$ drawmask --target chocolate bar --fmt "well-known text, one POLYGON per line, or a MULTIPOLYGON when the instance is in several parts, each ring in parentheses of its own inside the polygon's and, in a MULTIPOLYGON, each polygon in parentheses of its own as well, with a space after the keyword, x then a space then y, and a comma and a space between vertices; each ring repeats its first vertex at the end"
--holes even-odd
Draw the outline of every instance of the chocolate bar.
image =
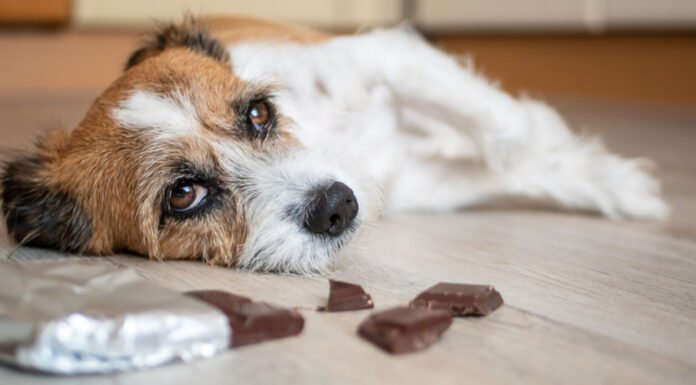
MULTIPOLYGON (((112 373, 149 368, 169 363, 209 357, 229 347, 230 329, 228 320, 221 312, 199 300, 159 286, 139 276, 134 270, 115 266, 101 261, 77 261, 73 259, 64 259, 34 263, 4 261, 0 259, 0 358, 3 366, 12 365, 25 370, 56 374, 61 376, 112 373)), ((7 384, 6 368, 1 368, 0 383, 7 384)))
POLYGON ((361 286, 341 281, 333 280, 329 280, 330 288, 328 303, 326 307, 321 307, 317 310, 331 312, 356 310, 373 308, 374 306, 373 302, 369 294, 367 294, 361 286))
POLYGON ((497 309, 503 304, 503 300, 500 294, 493 286, 487 285, 479 285, 448 283, 439 283, 423 292, 410 302, 409 306, 415 308, 424 308, 438 310, 449 310, 453 316, 478 315, 481 316, 487 315, 497 309))
POLYGON ((211 291, 204 290, 184 293, 195 297, 217 308, 227 316, 231 331, 230 346, 237 346, 257 343, 268 340, 282 338, 297 335, 303 330, 304 318, 296 311, 262 302, 254 302, 248 298, 220 291, 211 291))
POLYGON ((437 341, 443 332, 448 329, 452 322, 452 317, 448 311, 431 310, 419 308, 398 307, 385 311, 375 313, 362 322, 358 330, 359 335, 387 351, 394 354, 400 354, 418 351, 425 349, 437 341))

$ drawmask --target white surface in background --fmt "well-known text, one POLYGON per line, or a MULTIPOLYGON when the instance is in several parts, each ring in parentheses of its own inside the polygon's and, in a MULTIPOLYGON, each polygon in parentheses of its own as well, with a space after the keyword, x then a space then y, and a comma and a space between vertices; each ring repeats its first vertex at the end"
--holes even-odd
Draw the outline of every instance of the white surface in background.
POLYGON ((416 0, 415 20, 417 24, 426 28, 439 29, 508 30, 591 30, 631 28, 692 28, 696 27, 696 0, 578 0, 499 0, 495 1, 483 0, 416 0))
POLYGON ((394 23, 401 18, 401 0, 302 0, 286 1, 266 0, 244 1, 214 0, 122 0, 118 1, 102 0, 74 0, 73 5, 73 23, 81 27, 150 25, 154 19, 170 20, 179 18, 186 12, 197 14, 213 14, 217 15, 230 14, 252 16, 299 23, 316 26, 351 27, 389 23, 394 23))
POLYGON ((73 5, 73 22, 77 27, 132 26, 150 25, 153 20, 171 20, 180 18, 185 12, 200 14, 237 14, 298 23, 319 27, 344 28, 357 28, 375 25, 393 24, 404 18, 407 9, 412 9, 413 18, 418 25, 428 29, 515 30, 593 30, 631 28, 696 28, 696 0, 496 0, 411 0, 351 0, 305 0, 285 1, 267 0, 245 1, 213 0, 153 0, 149 1, 131 0, 112 1, 106 0, 74 0, 73 5))

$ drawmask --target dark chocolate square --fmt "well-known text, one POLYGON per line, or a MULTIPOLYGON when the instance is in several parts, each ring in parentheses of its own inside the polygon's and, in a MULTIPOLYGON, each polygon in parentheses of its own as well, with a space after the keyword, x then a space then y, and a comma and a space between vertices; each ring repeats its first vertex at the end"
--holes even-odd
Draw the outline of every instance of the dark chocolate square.
POLYGON ((480 316, 487 315, 497 309, 503 304, 503 300, 499 292, 498 293, 492 285, 479 285, 448 283, 439 283, 423 292, 410 302, 409 306, 416 308, 424 308, 438 310, 448 310, 454 316, 476 315, 480 316))
POLYGON ((327 306, 319 308, 320 311, 327 311, 331 312, 342 311, 348 311, 373 308, 374 306, 373 302, 369 294, 367 294, 361 286, 341 281, 333 280, 329 280, 330 288, 329 298, 327 306))
POLYGON ((418 308, 398 307, 389 310, 371 314, 359 327, 358 331, 359 335, 387 351, 394 354, 400 354, 418 351, 425 349, 436 342, 444 331, 448 329, 452 322, 452 318, 449 312, 418 308))

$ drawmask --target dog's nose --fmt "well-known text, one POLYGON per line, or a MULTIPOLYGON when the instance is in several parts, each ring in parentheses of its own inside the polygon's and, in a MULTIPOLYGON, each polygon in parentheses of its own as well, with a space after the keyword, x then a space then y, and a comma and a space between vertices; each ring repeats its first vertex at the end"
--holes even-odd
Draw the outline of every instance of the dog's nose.
POLYGON ((305 216, 305 226, 311 231, 315 233, 324 233, 334 236, 340 235, 349 225, 356 216, 358 211, 358 203, 352 190, 346 185, 340 182, 335 182, 327 188, 319 193, 316 197, 308 206, 305 216))

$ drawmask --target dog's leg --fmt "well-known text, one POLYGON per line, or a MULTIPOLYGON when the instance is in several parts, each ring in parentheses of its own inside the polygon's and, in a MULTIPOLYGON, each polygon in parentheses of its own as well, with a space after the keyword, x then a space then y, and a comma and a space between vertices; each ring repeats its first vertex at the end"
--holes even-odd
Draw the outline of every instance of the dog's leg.
POLYGON ((367 79, 386 84, 402 104, 427 116, 435 117, 475 143, 486 172, 473 176, 465 171, 456 172, 451 166, 416 160, 408 172, 413 173, 413 167, 420 168, 421 182, 411 183, 407 172, 395 180, 393 194, 394 200, 387 205, 397 208, 426 208, 444 209, 473 204, 499 196, 517 196, 552 200, 568 208, 598 211, 610 217, 664 218, 669 210, 661 198, 658 182, 645 171, 645 161, 619 157, 606 151, 598 140, 580 137, 572 133, 565 122, 554 110, 542 103, 526 99, 516 99, 502 91, 471 70, 462 66, 454 59, 431 46, 420 37, 408 31, 396 29, 375 31, 371 33, 337 40, 367 79))

